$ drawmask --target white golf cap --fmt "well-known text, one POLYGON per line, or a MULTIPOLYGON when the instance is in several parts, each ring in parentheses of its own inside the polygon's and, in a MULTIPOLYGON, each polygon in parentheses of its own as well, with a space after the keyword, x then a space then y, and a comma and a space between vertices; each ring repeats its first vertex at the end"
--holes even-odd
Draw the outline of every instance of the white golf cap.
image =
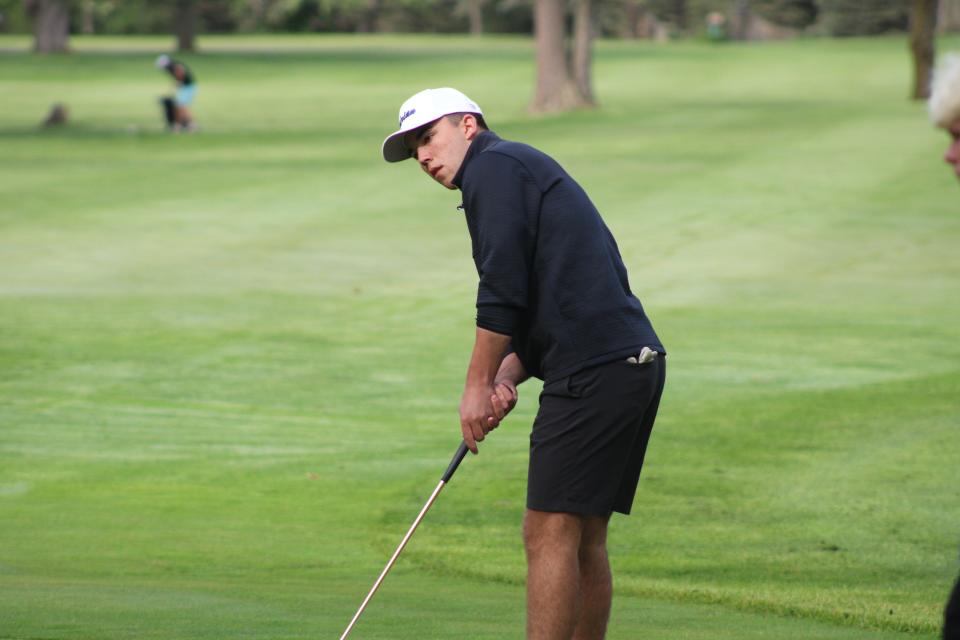
POLYGON ((382 147, 383 158, 388 162, 398 162, 411 157, 410 150, 404 145, 403 138, 405 134, 449 114, 458 113, 472 113, 482 115, 480 107, 461 92, 452 88, 427 89, 416 94, 403 103, 399 111, 400 128, 384 140, 382 147))
POLYGON ((158 56, 155 61, 155 66, 160 69, 164 68, 170 64, 171 58, 167 55, 163 54, 158 56))

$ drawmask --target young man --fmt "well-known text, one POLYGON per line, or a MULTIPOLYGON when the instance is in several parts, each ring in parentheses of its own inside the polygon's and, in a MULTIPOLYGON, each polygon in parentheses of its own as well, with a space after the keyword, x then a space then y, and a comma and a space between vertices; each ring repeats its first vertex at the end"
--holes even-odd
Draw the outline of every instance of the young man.
POLYGON ((665 351, 637 298, 632 294, 616 242, 582 188, 551 157, 527 145, 503 140, 487 129, 480 107, 456 89, 444 88, 423 90, 400 106, 400 129, 385 139, 381 150, 388 163, 415 158, 424 172, 449 190, 460 189, 479 279, 476 336, 460 406, 461 433, 471 452, 516 404, 517 386, 531 375, 544 380, 539 411, 532 428, 524 534, 528 566, 527 593, 527 638, 540 640, 603 639, 611 606, 612 586, 606 547, 607 524, 612 511, 629 514, 665 378, 665 351))
POLYGON ((155 66, 171 75, 177 87, 174 99, 172 120, 168 117, 168 125, 172 131, 178 132, 183 131, 195 131, 196 127, 189 109, 195 97, 197 90, 195 79, 191 71, 186 64, 173 59, 166 55, 160 55, 155 62, 155 66))
MULTIPOLYGON (((953 167, 956 176, 960 179, 960 54, 948 54, 945 58, 944 62, 934 75, 932 94, 928 104, 931 119, 935 125, 946 130, 951 138, 951 142, 944 157, 945 161, 953 167)), ((943 640, 960 640, 960 578, 958 578, 948 599, 944 614, 943 640)))

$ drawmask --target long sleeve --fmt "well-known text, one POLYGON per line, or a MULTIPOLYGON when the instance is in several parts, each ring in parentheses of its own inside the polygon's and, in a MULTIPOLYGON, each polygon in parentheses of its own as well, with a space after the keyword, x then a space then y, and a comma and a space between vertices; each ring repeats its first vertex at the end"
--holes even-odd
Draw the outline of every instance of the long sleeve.
POLYGON ((513 335, 522 312, 528 307, 529 279, 532 258, 531 233, 529 227, 531 220, 531 206, 536 208, 540 195, 539 190, 519 161, 497 153, 486 153, 477 157, 470 169, 470 187, 464 194, 464 204, 473 244, 473 255, 479 277, 477 300, 477 326, 503 335, 513 335))

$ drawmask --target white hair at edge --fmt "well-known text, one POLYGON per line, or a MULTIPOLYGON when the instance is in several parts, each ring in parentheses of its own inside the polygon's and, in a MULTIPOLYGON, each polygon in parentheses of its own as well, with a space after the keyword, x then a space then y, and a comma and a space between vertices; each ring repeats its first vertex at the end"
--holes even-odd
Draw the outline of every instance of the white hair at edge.
POLYGON ((928 106, 931 119, 937 126, 946 128, 960 119, 960 53, 950 53, 945 56, 943 61, 934 74, 931 95, 928 106))

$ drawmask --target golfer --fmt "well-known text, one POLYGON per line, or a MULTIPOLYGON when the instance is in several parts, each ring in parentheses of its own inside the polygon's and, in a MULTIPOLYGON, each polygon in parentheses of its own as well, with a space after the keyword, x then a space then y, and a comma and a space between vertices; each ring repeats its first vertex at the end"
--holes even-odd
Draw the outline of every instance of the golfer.
POLYGON ((638 299, 633 295, 616 242, 582 187, 551 157, 525 144, 503 140, 487 128, 480 106, 455 89, 443 88, 420 91, 400 106, 399 129, 384 140, 381 153, 388 163, 414 158, 426 174, 448 189, 460 191, 478 275, 476 335, 460 406, 461 434, 471 452, 517 403, 517 386, 532 375, 545 381, 531 435, 527 501, 523 531, 528 567, 527 592, 527 637, 533 639, 603 639, 611 607, 612 583, 606 548, 607 525, 612 511, 629 514, 665 379, 665 351, 638 299))
POLYGON ((156 67, 170 74, 177 86, 174 99, 174 120, 171 124, 171 130, 175 132, 185 131, 190 132, 195 131, 196 127, 189 109, 195 98, 197 91, 197 85, 193 74, 187 65, 166 55, 159 55, 155 62, 156 67))
MULTIPOLYGON (((953 168, 956 176, 960 179, 960 54, 954 53, 945 56, 944 62, 934 75, 933 85, 929 105, 930 117, 934 124, 947 132, 951 141, 943 160, 953 168)), ((950 596, 944 614, 943 640, 960 640, 960 578, 958 578, 950 596)))

